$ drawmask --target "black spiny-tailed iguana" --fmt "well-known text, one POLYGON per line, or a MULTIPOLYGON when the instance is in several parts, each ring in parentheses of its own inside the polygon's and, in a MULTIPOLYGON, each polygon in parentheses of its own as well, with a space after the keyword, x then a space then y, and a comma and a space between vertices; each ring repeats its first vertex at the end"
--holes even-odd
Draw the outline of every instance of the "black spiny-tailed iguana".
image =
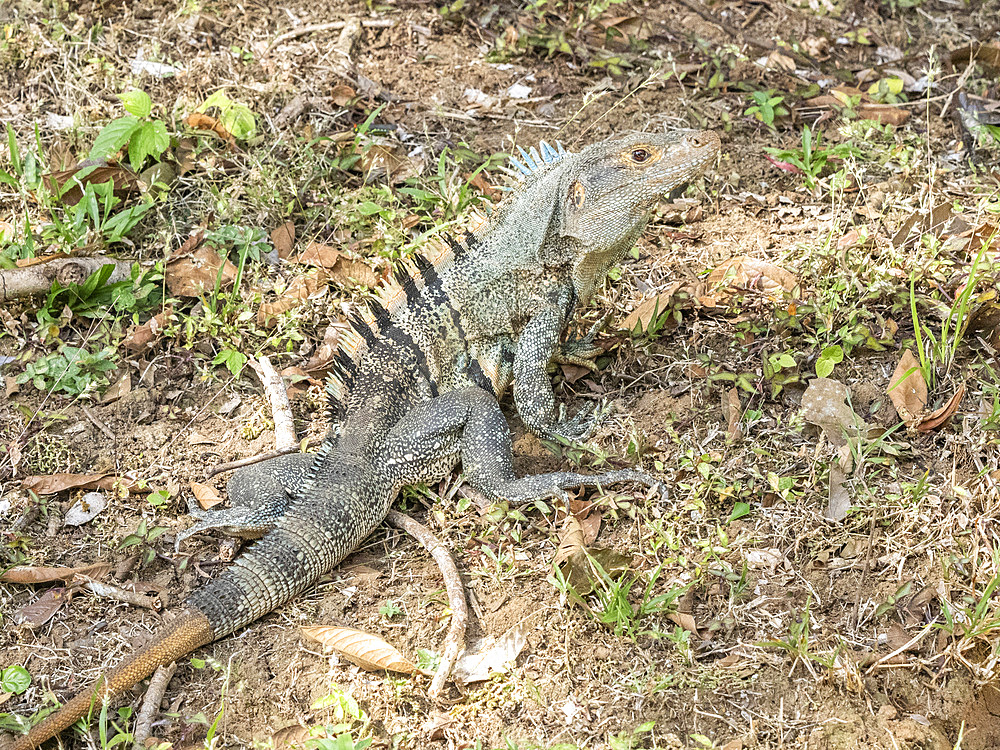
POLYGON ((229 483, 236 508, 200 525, 236 527, 232 531, 264 535, 220 575, 190 595, 179 614, 155 638, 12 744, 11 750, 27 750, 54 736, 106 700, 123 692, 161 666, 251 623, 307 588, 357 547, 384 518, 396 494, 407 484, 437 480, 461 461, 469 484, 484 495, 514 502, 549 496, 568 487, 654 479, 633 469, 594 475, 563 472, 516 478, 512 467, 511 440, 497 400, 511 385, 518 413, 535 435, 583 439, 594 421, 590 412, 567 418, 556 404, 545 368, 556 355, 582 362, 598 353, 589 337, 559 344, 575 309, 586 304, 607 273, 636 242, 658 198, 703 172, 720 150, 719 137, 708 131, 670 134, 641 133, 611 138, 573 154, 544 144, 510 163, 519 183, 494 212, 458 240, 436 241, 402 268, 343 341, 329 392, 340 421, 316 455, 289 455, 241 470, 229 483))

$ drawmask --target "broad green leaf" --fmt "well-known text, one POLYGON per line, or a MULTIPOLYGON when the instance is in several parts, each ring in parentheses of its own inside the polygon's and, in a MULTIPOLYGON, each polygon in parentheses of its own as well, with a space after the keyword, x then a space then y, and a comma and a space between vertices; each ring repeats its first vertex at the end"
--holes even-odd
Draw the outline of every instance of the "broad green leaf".
POLYGON ((123 104, 125 110, 129 113, 139 118, 148 118, 151 113, 151 102, 150 98, 144 91, 138 90, 131 90, 118 95, 123 104))
POLYGON ((31 683, 31 675, 24 667, 17 665, 12 665, 0 671, 0 690, 19 695, 25 692, 31 683))
POLYGON ((835 364, 832 360, 821 358, 816 363, 815 369, 817 376, 824 378, 828 377, 833 371, 835 364))
POLYGON ((140 126, 139 120, 135 116, 129 115, 109 122, 99 133, 89 154, 90 159, 105 159, 114 154, 125 145, 133 134, 140 126))
POLYGON ((141 125, 132 136, 129 142, 129 160, 133 170, 138 170, 150 155, 157 158, 169 147, 169 137, 164 123, 160 121, 152 121, 141 125))
POLYGON ((240 140, 244 140, 253 136, 256 131, 256 119, 252 111, 244 105, 235 104, 227 110, 223 110, 222 117, 222 121, 225 128, 236 138, 240 140))

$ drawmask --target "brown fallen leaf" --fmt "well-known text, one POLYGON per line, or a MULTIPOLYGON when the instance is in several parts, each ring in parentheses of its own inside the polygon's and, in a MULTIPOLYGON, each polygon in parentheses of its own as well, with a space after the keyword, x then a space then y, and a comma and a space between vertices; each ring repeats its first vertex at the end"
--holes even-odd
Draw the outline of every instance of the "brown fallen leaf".
POLYGON ((995 71, 1000 71, 1000 45, 983 43, 975 43, 957 49, 951 52, 949 57, 951 64, 957 68, 963 67, 973 60, 995 71))
POLYGON ((168 306, 163 311, 152 317, 144 323, 134 327, 126 337, 124 345, 130 352, 139 353, 152 349, 155 343, 159 341, 161 332, 174 314, 173 306, 168 306))
POLYGON ((335 283, 352 288, 372 288, 378 284, 379 278, 375 271, 367 264, 359 260, 341 257, 334 268, 330 270, 328 278, 335 283))
POLYGON ((886 104, 871 104, 865 103, 859 104, 856 110, 860 119, 877 121, 881 124, 887 124, 895 126, 903 125, 910 117, 910 112, 905 109, 886 104))
POLYGON ((109 404, 115 402, 132 391, 131 375, 129 371, 125 371, 105 392, 101 397, 100 403, 105 404, 109 404))
POLYGON ((387 670, 405 674, 413 674, 421 671, 395 648, 377 636, 352 628, 328 626, 303 626, 300 631, 309 639, 343 656, 349 661, 364 669, 371 671, 387 670))
POLYGON ((331 91, 331 98, 334 104, 339 107, 343 107, 350 103, 357 95, 355 90, 351 87, 345 84, 338 84, 333 87, 331 91))
POLYGON ((303 252, 296 258, 296 262, 301 264, 330 269, 334 268, 340 258, 340 252, 334 247, 316 242, 311 242, 303 252))
POLYGON ((33 602, 22 607, 13 614, 11 618, 15 625, 20 625, 32 629, 36 629, 46 624, 68 600, 67 589, 63 587, 55 587, 47 590, 43 595, 33 602))
POLYGON ((236 266, 227 259, 223 258, 215 249, 205 245, 201 245, 191 252, 183 253, 183 247, 166 262, 164 269, 164 278, 169 291, 176 296, 197 297, 213 291, 218 283, 220 288, 231 287, 238 273, 236 266))
POLYGON ((114 196, 123 199, 140 190, 138 179, 132 171, 118 164, 112 163, 96 162, 85 160, 72 168, 50 173, 42 178, 49 190, 57 195, 61 194, 61 201, 68 205, 75 205, 83 198, 85 186, 89 184, 103 184, 112 180, 114 196), (67 187, 70 182, 74 183, 67 187))
POLYGON ((286 259, 292 254, 296 234, 294 222, 288 221, 273 230, 270 234, 271 241, 277 251, 279 258, 286 259))
POLYGON ((54 494, 69 489, 79 489, 111 491, 120 486, 132 492, 149 491, 138 487, 138 482, 108 473, 94 474, 80 474, 60 473, 49 475, 35 475, 26 477, 22 481, 22 486, 26 489, 41 495, 54 494))
POLYGON ((491 674, 504 671, 511 662, 515 661, 527 642, 525 625, 519 624, 512 627, 499 638, 488 636, 477 641, 464 650, 458 659, 452 672, 452 677, 456 683, 464 685, 487 680, 491 674))
POLYGON ((734 387, 724 393, 722 402, 724 418, 727 420, 727 442, 734 443, 741 441, 743 437, 740 421, 742 414, 742 407, 740 401, 738 388, 734 387))
POLYGON ((774 264, 747 256, 738 256, 724 261, 711 272, 706 281, 708 286, 727 288, 737 287, 758 290, 772 297, 783 296, 794 291, 799 283, 798 278, 793 274, 774 264))
POLYGON ((679 612, 674 612, 667 615, 667 618, 672 622, 697 637, 701 637, 695 620, 691 614, 679 612))
POLYGON ((305 300, 324 291, 331 274, 325 269, 319 268, 313 272, 302 274, 293 278, 284 292, 275 302, 262 302, 257 312, 257 321, 259 325, 270 327, 276 322, 274 318, 281 314, 298 306, 305 300))
POLYGON ((622 576, 629 568, 631 557, 610 549, 585 547, 585 530, 579 519, 571 515, 564 519, 560 535, 560 542, 553 560, 553 567, 559 571, 571 589, 571 598, 579 603, 582 597, 594 591, 595 582, 604 576, 616 579, 622 576))
POLYGON ((919 421, 925 409, 928 397, 927 386, 918 362, 912 353, 907 348, 903 353, 891 378, 888 390, 888 394, 901 420, 909 426, 915 426, 919 421))
POLYGON ((221 121, 216 118, 201 112, 195 112, 188 116, 184 122, 193 129, 212 132, 225 141, 231 146, 235 144, 235 139, 224 126, 221 121))
POLYGON ((956 411, 966 391, 965 383, 961 383, 953 396, 941 407, 928 415, 923 415, 917 425, 917 429, 922 432, 929 432, 943 425, 956 411))
POLYGON ((193 494, 199 505, 203 510, 207 510, 221 503, 222 499, 216 489, 208 485, 192 481, 190 485, 193 494))
POLYGON ((77 575, 85 575, 94 579, 101 579, 111 571, 111 564, 102 562, 76 567, 63 567, 59 566, 51 567, 19 566, 10 569, 0 575, 0 581, 19 584, 33 584, 44 583, 59 580, 69 582, 77 575))
POLYGON ((870 428, 867 422, 857 415, 846 402, 850 393, 844 384, 834 379, 817 377, 811 380, 802 398, 801 407, 801 414, 806 421, 820 427, 832 445, 840 447, 846 445, 848 438, 866 434, 870 428))

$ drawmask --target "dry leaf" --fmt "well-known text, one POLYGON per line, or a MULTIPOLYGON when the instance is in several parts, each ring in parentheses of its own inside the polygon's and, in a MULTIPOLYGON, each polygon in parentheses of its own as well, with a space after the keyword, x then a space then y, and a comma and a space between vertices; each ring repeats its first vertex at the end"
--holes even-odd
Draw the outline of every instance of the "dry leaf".
POLYGON ((170 305, 161 312, 151 318, 143 324, 133 328, 124 341, 124 345, 130 352, 141 353, 151 348, 160 339, 160 335, 165 325, 174 313, 174 309, 170 305))
POLYGON ((290 255, 294 246, 295 237, 296 235, 294 222, 289 221, 274 229, 270 234, 271 241, 281 259, 287 259, 290 255))
POLYGON ((950 63, 957 68, 966 66, 971 59, 995 71, 1000 71, 1000 45, 993 44, 977 43, 959 48, 950 53, 950 63))
POLYGON ((877 121, 881 124, 887 124, 895 126, 903 125, 910 117, 910 112, 905 109, 886 104, 859 104, 856 110, 860 119, 877 121))
POLYGON ((672 622, 697 637, 700 637, 695 619, 691 614, 679 612, 667 614, 667 618, 672 622))
POLYGON ((203 510, 207 510, 223 502, 222 498, 214 488, 208 485, 192 481, 190 485, 193 494, 199 505, 203 510))
POLYGON ((943 406, 931 413, 923 416, 917 425, 917 429, 922 432, 927 432, 936 429, 944 424, 956 411, 966 391, 965 383, 961 383, 955 394, 943 406))
POLYGON ((22 625, 30 629, 36 629, 46 624, 56 613, 68 599, 66 587, 55 587, 49 589, 37 600, 22 607, 13 614, 11 620, 17 625, 22 625))
POLYGON ((121 199, 139 191, 139 184, 135 174, 121 165, 114 164, 96 163, 92 161, 84 161, 71 169, 59 171, 46 175, 42 178, 49 190, 58 195, 67 183, 74 181, 73 185, 65 190, 60 199, 64 204, 75 205, 83 198, 85 186, 89 184, 103 184, 112 179, 114 185, 113 192, 115 196, 121 199))
POLYGON ((212 132, 231 145, 234 143, 234 138, 218 119, 204 113, 196 112, 187 117, 184 123, 193 129, 212 132))
POLYGON ((189 253, 176 253, 165 263, 164 274, 165 282, 170 292, 176 296, 197 297, 213 291, 218 281, 220 288, 227 288, 232 285, 238 272, 236 266, 227 259, 223 259, 215 249, 203 245, 189 253))
POLYGON ((343 107, 347 105, 351 100, 355 99, 357 95, 354 89, 345 84, 338 84, 333 87, 331 91, 331 99, 336 106, 343 107))
POLYGON ((343 656, 349 661, 364 669, 371 671, 387 670, 405 674, 413 674, 420 670, 396 649, 379 637, 352 628, 328 626, 305 626, 300 629, 306 637, 343 656))
POLYGON ((274 318, 278 315, 296 307, 303 301, 317 294, 325 291, 326 283, 330 277, 329 272, 324 269, 320 268, 313 272, 294 277, 280 298, 274 302, 262 303, 258 309, 257 316, 257 323, 264 326, 270 326, 274 324, 274 318))
POLYGON ((902 355, 893 375, 890 380, 888 394, 901 420, 909 426, 914 426, 919 420, 925 409, 928 397, 927 386, 917 360, 909 350, 905 350, 902 355))
POLYGON ((112 474, 77 474, 61 473, 59 474, 29 476, 22 480, 23 487, 36 493, 42 495, 54 494, 69 489, 80 489, 112 491, 118 486, 126 488, 131 492, 139 491, 138 486, 135 481, 116 476, 112 474))
POLYGON ((516 659, 526 644, 526 635, 524 626, 518 623, 497 640, 492 637, 482 638, 466 649, 457 660, 451 676, 456 683, 465 685, 474 682, 484 681, 493 673, 505 671, 507 665, 516 659))
POLYGON ((734 387, 724 393, 722 402, 724 417, 727 422, 727 442, 734 443, 742 440, 743 435, 740 423, 742 412, 739 395, 739 389, 734 387))
POLYGON ((568 515, 563 521, 562 528, 560 532, 560 541, 553 562, 553 567, 559 567, 565 562, 582 552, 584 548, 584 536, 582 527, 579 520, 574 515, 568 515))
POLYGON ((109 573, 111 569, 111 564, 102 562, 76 567, 46 567, 18 566, 10 569, 0 575, 0 581, 19 584, 33 584, 44 583, 59 580, 69 582, 77 575, 85 575, 91 578, 100 579, 109 573))
POLYGON ((74 502, 65 515, 64 526, 80 526, 92 520, 108 506, 108 501, 102 493, 93 491, 86 493, 74 502))
POLYGON ((869 425, 860 418, 846 402, 849 392, 845 385, 834 379, 816 377, 811 380, 802 398, 801 407, 802 416, 807 422, 819 426, 832 444, 839 447, 845 445, 848 437, 854 437, 868 433, 869 425))
POLYGON ((334 268, 329 273, 329 279, 335 283, 352 288, 356 287, 371 288, 376 286, 379 280, 377 275, 371 267, 362 261, 341 257, 334 268))
POLYGON ((846 472, 838 463, 834 462, 830 465, 828 504, 824 514, 826 518, 835 521, 841 521, 845 519, 852 504, 850 494, 846 484, 846 472))
POLYGON ((746 256, 738 256, 725 261, 714 269, 707 279, 708 286, 735 287, 759 290, 770 296, 782 296, 795 290, 799 282, 795 275, 774 264, 746 256))
POLYGON ((132 388, 131 375, 129 371, 125 371, 119 379, 106 390, 100 400, 101 404, 110 404, 131 392, 132 388))
POLYGON ((334 268, 340 257, 340 251, 333 247, 312 241, 296 260, 296 262, 307 265, 330 269, 334 268))

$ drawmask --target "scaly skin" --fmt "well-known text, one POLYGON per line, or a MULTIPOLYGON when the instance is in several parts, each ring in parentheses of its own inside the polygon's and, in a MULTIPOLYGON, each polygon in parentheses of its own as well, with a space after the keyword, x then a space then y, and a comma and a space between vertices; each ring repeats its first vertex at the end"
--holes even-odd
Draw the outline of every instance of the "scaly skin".
POLYGON ((657 199, 704 171, 720 150, 715 133, 635 134, 609 139, 574 155, 545 146, 513 164, 522 174, 517 190, 459 242, 439 243, 398 276, 369 314, 354 321, 355 334, 344 338, 339 374, 330 385, 332 412, 344 415, 316 455, 288 455, 239 470, 229 484, 232 509, 209 515, 197 528, 221 527, 246 536, 264 535, 217 578, 189 595, 181 615, 152 641, 10 746, 14 750, 30 750, 170 661, 245 626, 294 597, 335 566, 381 523, 398 491, 407 484, 437 480, 462 462, 468 483, 486 496, 516 503, 559 494, 572 486, 657 481, 639 471, 625 470, 596 475, 561 472, 517 478, 513 472, 510 436, 497 400, 512 387, 516 407, 527 428, 537 435, 582 439, 595 421, 587 412, 567 418, 556 403, 545 368, 551 360, 568 357, 583 361, 597 351, 587 339, 559 345, 572 316, 637 240, 657 199))

